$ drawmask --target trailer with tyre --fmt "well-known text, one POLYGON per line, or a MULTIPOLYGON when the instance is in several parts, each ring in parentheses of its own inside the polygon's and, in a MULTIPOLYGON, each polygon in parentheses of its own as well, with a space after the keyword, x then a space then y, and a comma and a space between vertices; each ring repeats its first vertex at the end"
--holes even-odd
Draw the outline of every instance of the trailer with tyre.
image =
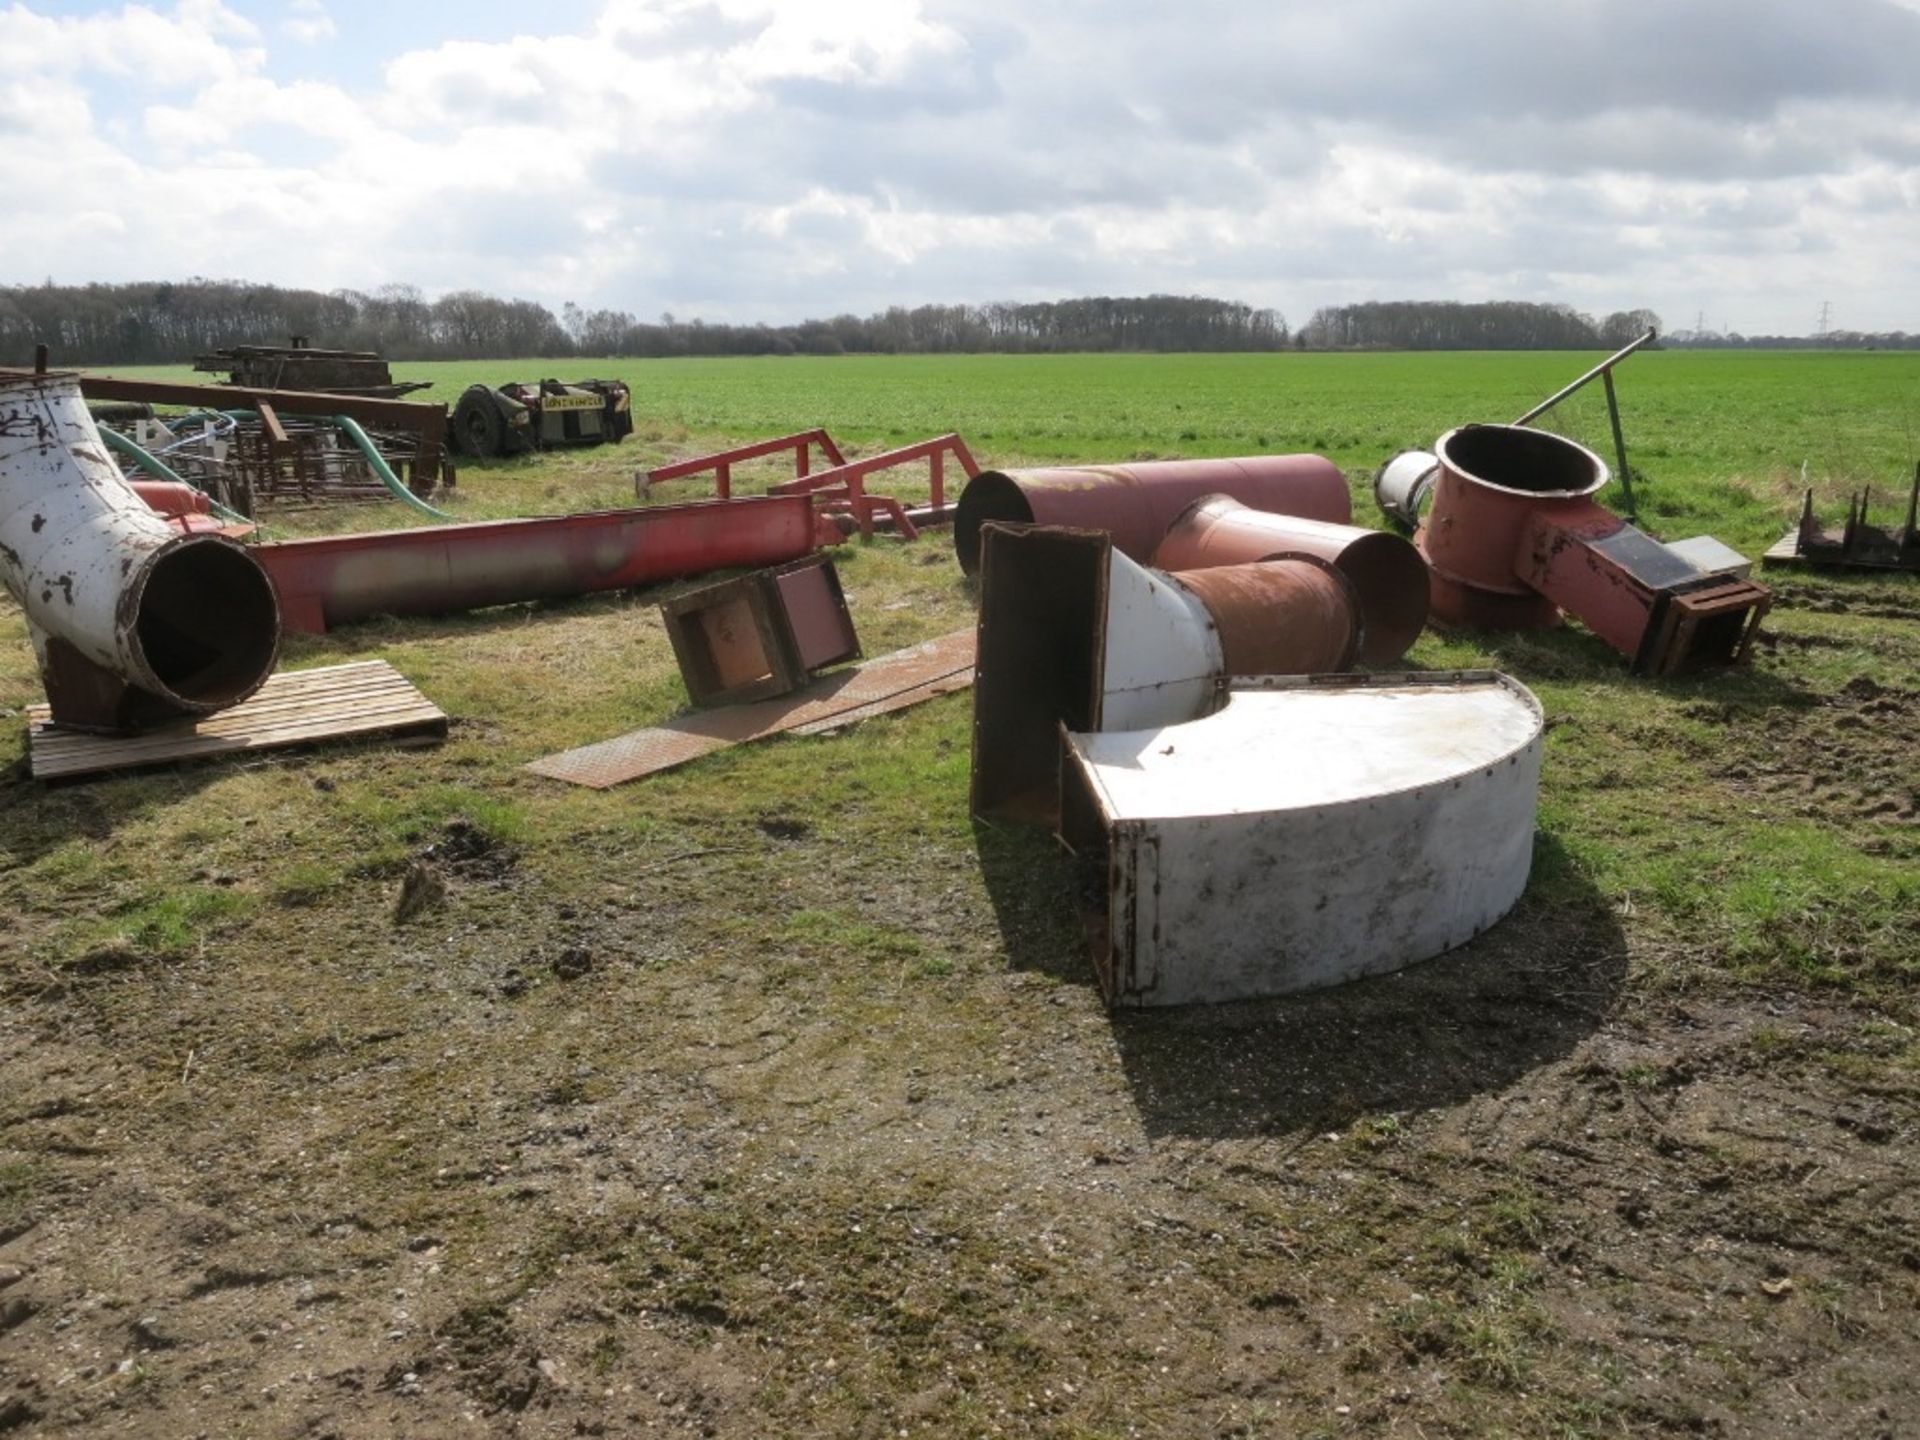
POLYGON ((512 383, 495 388, 475 383, 463 393, 453 409, 450 432, 461 452, 482 459, 567 446, 618 442, 632 432, 631 393, 626 383, 612 380, 559 381, 550 379, 532 383, 512 383))

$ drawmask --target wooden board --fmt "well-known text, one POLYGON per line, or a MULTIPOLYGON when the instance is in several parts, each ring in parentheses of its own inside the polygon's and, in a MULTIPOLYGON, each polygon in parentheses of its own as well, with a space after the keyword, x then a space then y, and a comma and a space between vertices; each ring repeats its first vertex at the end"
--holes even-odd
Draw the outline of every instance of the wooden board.
POLYGON ((536 774, 603 790, 681 764, 718 749, 780 733, 818 734, 971 685, 976 633, 971 628, 890 653, 823 677, 798 692, 766 701, 716 708, 609 740, 544 757, 524 767, 536 774))
POLYGON ((374 736, 443 738, 448 717, 385 661, 368 661, 308 670, 276 673, 245 703, 209 716, 182 719, 131 736, 102 736, 54 727, 46 704, 28 708, 30 771, 37 780, 63 779, 247 751, 288 747, 341 738, 374 736))
POLYGON ((1761 556, 1761 566, 1769 568, 1811 568, 1808 561, 1798 552, 1799 531, 1795 528, 1761 556))

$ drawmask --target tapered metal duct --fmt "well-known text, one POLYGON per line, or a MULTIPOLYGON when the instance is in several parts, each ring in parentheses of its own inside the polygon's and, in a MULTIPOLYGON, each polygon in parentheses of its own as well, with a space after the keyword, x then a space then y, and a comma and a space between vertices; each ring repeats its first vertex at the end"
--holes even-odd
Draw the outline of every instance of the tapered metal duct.
POLYGON ((240 703, 270 675, 277 652, 279 617, 273 585, 246 549, 219 535, 182 533, 155 514, 124 480, 108 454, 72 374, 46 374, 0 378, 0 580, 24 608, 55 723, 88 730, 121 731, 170 715, 207 713, 240 703))

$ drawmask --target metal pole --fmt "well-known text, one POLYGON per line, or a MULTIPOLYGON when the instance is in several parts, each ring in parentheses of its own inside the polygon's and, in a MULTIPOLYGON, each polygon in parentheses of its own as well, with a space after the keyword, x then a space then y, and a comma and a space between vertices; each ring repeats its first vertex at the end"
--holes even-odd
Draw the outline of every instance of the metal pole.
POLYGON ((1525 425, 1595 379, 1608 374, 1613 367, 1640 348, 1657 338, 1657 331, 1650 327, 1647 332, 1577 379, 1531 409, 1517 419, 1514 425, 1525 425))
POLYGON ((1627 518, 1637 524, 1637 506, 1632 488, 1626 450, 1611 371, 1607 370, 1602 376, 1618 465, 1618 477, 1625 493, 1627 518))

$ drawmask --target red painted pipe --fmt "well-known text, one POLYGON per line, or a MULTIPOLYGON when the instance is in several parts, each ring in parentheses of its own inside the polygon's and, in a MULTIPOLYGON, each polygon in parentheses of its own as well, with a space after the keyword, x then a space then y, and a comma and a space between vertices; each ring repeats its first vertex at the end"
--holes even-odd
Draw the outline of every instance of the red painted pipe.
POLYGON ((1610 477, 1605 463, 1587 448, 1548 432, 1507 425, 1464 425, 1448 432, 1435 445, 1440 469, 1421 536, 1423 550, 1435 571, 1448 579, 1500 594, 1523 595, 1531 591, 1514 573, 1514 558, 1526 526, 1536 514, 1589 509, 1585 499, 1603 487, 1610 477))
POLYGON ((155 512, 168 517, 211 514, 211 502, 208 496, 190 485, 180 482, 136 478, 128 482, 137 495, 155 512))
POLYGON ((430 527, 264 544, 251 549, 278 589, 285 630, 312 633, 375 615, 441 614, 489 606, 640 586, 726 568, 767 566, 803 557, 815 548, 816 533, 812 499, 800 495, 699 502, 574 515, 430 527))
POLYGON ((1377 667, 1397 662, 1419 636, 1428 615, 1430 594, 1428 567, 1410 542, 1395 534, 1277 514, 1246 507, 1226 495, 1202 498, 1183 512, 1166 533, 1151 562, 1158 568, 1180 573, 1304 554, 1330 563, 1350 581, 1357 596, 1362 637, 1357 659, 1377 667))
POLYGON ((1194 501, 1211 494, 1224 494, 1255 508, 1339 524, 1351 521, 1351 497, 1341 471, 1330 461, 1312 454, 1153 462, 1127 465, 982 472, 968 483, 958 502, 954 531, 956 551, 964 573, 975 574, 980 566, 980 527, 987 522, 1046 525, 1105 532, 1122 554, 1143 563, 1150 557, 1175 518, 1194 501))
POLYGON ((1416 540, 1433 567, 1433 614, 1444 622, 1486 629, 1534 627, 1558 623, 1564 609, 1629 659, 1635 672, 1660 675, 1738 661, 1746 657, 1755 627, 1770 603, 1770 592, 1749 581, 1710 576, 1589 498, 1610 476, 1598 455, 1562 437, 1517 426, 1468 425, 1449 432, 1436 445, 1439 472, 1431 506, 1416 540))

